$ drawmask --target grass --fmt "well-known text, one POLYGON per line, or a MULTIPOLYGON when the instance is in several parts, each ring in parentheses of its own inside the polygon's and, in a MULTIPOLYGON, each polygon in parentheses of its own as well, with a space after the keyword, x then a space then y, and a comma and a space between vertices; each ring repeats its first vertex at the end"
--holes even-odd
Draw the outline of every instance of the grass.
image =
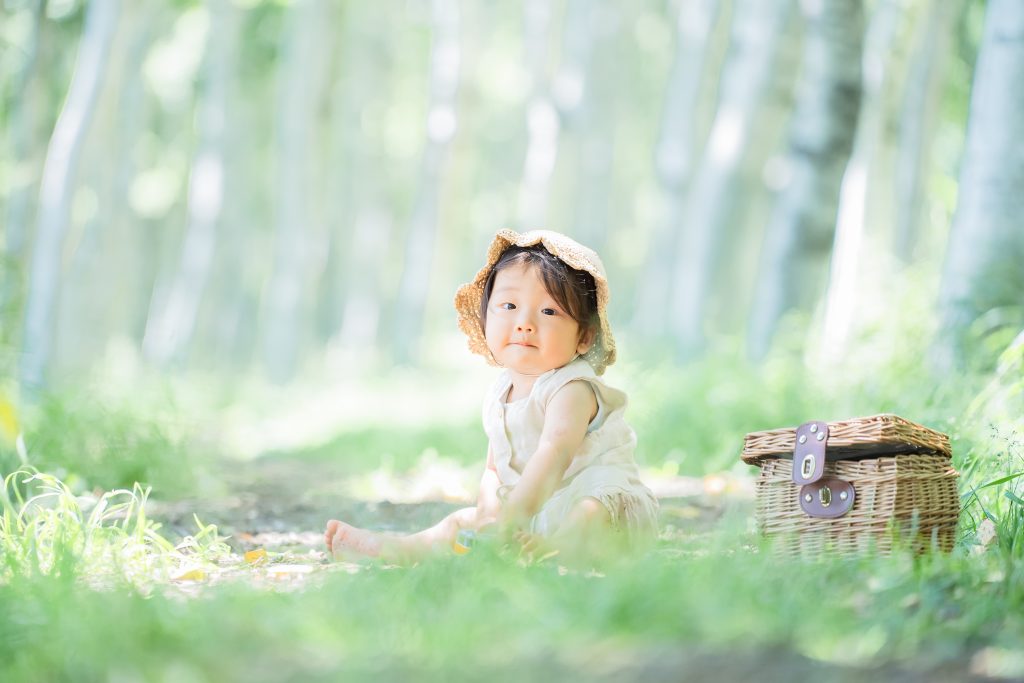
POLYGON ((197 439, 188 444, 190 434, 187 426, 166 417, 157 417, 136 404, 136 396, 129 395, 117 400, 97 397, 89 392, 71 392, 61 395, 44 396, 23 418, 24 459, 16 458, 13 446, 3 444, 11 439, 0 438, 0 472, 10 472, 21 461, 28 462, 40 470, 54 474, 66 485, 77 492, 94 489, 132 488, 137 483, 155 490, 162 496, 178 495, 194 489, 202 471, 203 460, 197 451, 201 448, 197 439))
MULTIPOLYGON (((962 479, 961 537, 953 553, 797 561, 777 559, 761 547, 744 516, 727 516, 710 535, 664 536, 656 551, 597 573, 565 571, 552 562, 527 566, 494 546, 481 545, 468 555, 437 558, 412 568, 317 566, 302 582, 274 576, 273 566, 296 559, 272 555, 269 564, 250 565, 228 552, 215 528, 203 524, 192 538, 168 540, 145 514, 148 491, 140 485, 89 496, 49 475, 24 469, 5 481, 0 547, 0 681, 183 680, 503 680, 580 678, 678 680, 680 671, 715 678, 862 680, 885 678, 956 680, 972 675, 1024 678, 1024 462, 1020 347, 1011 345, 985 373, 956 380, 922 380, 907 353, 813 386, 792 378, 803 366, 798 359, 777 358, 760 370, 723 356, 689 368, 624 369, 618 381, 629 390, 644 463, 696 474, 734 466, 743 432, 799 422, 810 413, 832 419, 889 409, 950 432, 962 479)), ((476 462, 480 446, 455 422, 452 426, 354 430, 296 455, 314 460, 349 451, 353 475, 390 453, 393 468, 413 467, 416 455, 429 447, 462 463, 476 462)), ((96 448, 98 472, 116 471, 104 462, 134 444, 147 444, 114 429, 116 448, 96 448)), ((69 454, 80 432, 62 429, 69 412, 44 413, 69 454)), ((97 426, 98 442, 110 424, 131 431, 130 417, 97 426)))
POLYGON ((147 518, 146 505, 150 492, 136 483, 132 490, 121 489, 106 492, 99 496, 76 496, 67 485, 52 475, 24 468, 5 476, 0 494, 0 582, 49 578, 62 578, 73 582, 81 580, 95 587, 130 585, 141 591, 148 591, 154 583, 166 582, 186 569, 209 564, 228 550, 216 535, 216 527, 197 522, 198 533, 173 543, 159 533, 160 525, 147 518))
POLYGON ((487 550, 464 557, 443 558, 406 569, 372 566, 354 575, 334 573, 300 591, 266 591, 238 581, 204 593, 202 599, 185 601, 168 590, 144 597, 129 590, 95 592, 55 578, 18 579, 0 587, 0 609, 5 616, 0 634, 0 657, 8 680, 101 680, 114 676, 140 680, 279 680, 287 672, 297 681, 382 672, 386 681, 414 671, 416 679, 498 677, 562 669, 595 674, 610 662, 635 662, 682 649, 727 653, 776 649, 797 662, 804 659, 866 670, 889 666, 921 671, 958 666, 982 653, 1000 653, 1007 667, 1024 639, 1024 577, 1016 565, 1002 566, 997 557, 893 557, 796 565, 732 546, 700 556, 676 556, 662 553, 594 575, 562 572, 554 565, 521 566, 487 550))

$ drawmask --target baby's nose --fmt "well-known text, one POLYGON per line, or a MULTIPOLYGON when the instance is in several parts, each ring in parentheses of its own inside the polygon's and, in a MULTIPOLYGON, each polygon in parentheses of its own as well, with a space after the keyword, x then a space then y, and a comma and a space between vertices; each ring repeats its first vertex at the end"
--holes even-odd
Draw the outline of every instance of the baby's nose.
POLYGON ((522 315, 517 321, 517 325, 516 327, 517 331, 533 331, 534 327, 532 319, 527 315, 522 315))

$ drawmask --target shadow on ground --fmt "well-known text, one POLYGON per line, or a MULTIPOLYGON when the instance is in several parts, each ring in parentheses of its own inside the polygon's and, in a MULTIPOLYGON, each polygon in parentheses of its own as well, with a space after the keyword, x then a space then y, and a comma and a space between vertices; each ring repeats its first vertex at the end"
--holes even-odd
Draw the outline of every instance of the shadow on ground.
MULTIPOLYGON (((149 516, 163 524, 163 531, 172 538, 195 533, 194 514, 205 524, 214 524, 236 552, 259 547, 274 551, 322 550, 322 531, 328 519, 337 518, 358 526, 395 533, 412 532, 433 524, 455 509, 472 504, 470 499, 454 500, 425 499, 414 502, 393 502, 386 500, 358 500, 347 494, 351 471, 341 463, 324 458, 310 459, 301 456, 273 455, 242 463, 222 463, 216 472, 225 493, 218 497, 187 498, 171 501, 151 501, 149 516)), ((660 525, 663 540, 683 542, 688 536, 710 534, 727 510, 752 513, 752 502, 746 489, 736 494, 707 494, 699 479, 678 478, 660 487, 660 525)))

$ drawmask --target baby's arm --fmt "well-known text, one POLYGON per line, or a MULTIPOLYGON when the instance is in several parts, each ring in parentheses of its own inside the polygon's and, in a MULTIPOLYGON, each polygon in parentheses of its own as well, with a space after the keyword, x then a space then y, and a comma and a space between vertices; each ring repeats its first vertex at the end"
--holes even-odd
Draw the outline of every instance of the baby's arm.
POLYGON ((497 494, 500 483, 495 466, 493 454, 489 445, 487 456, 486 466, 480 482, 476 508, 477 523, 482 524, 493 522, 500 515, 501 504, 497 494))
POLYGON ((502 517, 504 522, 514 526, 522 525, 538 512, 555 490, 585 438, 589 423, 598 410, 594 390, 584 381, 573 381, 558 390, 550 400, 546 409, 544 425, 536 452, 530 458, 519 481, 505 503, 502 517))

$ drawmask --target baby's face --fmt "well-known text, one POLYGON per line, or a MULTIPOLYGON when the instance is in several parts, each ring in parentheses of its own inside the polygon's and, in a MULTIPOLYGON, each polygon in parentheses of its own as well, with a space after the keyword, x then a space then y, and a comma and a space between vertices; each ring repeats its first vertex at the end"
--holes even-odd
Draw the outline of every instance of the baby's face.
POLYGON ((538 375, 566 364, 572 360, 576 353, 586 353, 590 344, 579 341, 579 324, 563 310, 545 288, 536 266, 514 265, 503 269, 496 274, 493 288, 488 304, 485 332, 487 345, 494 358, 503 366, 514 372, 529 376, 538 375))

